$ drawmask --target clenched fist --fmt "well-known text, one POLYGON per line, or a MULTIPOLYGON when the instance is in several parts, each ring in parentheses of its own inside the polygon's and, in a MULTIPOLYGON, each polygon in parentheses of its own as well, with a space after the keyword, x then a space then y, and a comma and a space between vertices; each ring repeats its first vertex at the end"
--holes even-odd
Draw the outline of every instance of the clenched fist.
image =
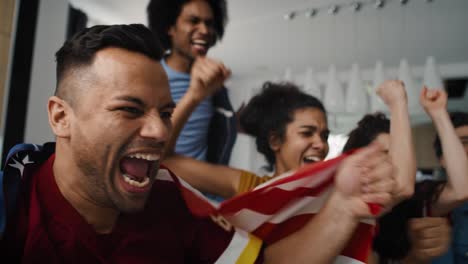
POLYGON ((403 263, 429 263, 430 260, 443 254, 447 251, 451 240, 451 229, 447 219, 442 217, 424 217, 422 218, 414 218, 409 220, 407 225, 408 227, 408 233, 411 245, 411 250, 403 263))
POLYGON ((389 108, 395 107, 401 104, 401 103, 406 104, 407 104, 407 96, 404 84, 402 81, 398 80, 389 80, 384 82, 378 87, 376 91, 378 95, 384 102, 389 108))
POLYGON ((443 90, 428 89, 427 87, 424 87, 420 95, 420 102, 426 112, 432 117, 437 114, 440 113, 446 112, 447 104, 447 95, 445 91, 443 90))
POLYGON ((187 92, 194 100, 199 102, 210 96, 220 89, 223 85, 227 78, 230 78, 231 72, 222 62, 206 57, 198 57, 194 62, 192 66, 191 73, 191 82, 189 88, 187 92))
POLYGON ((395 191, 396 183, 394 177, 394 166, 390 159, 389 155, 385 153, 383 147, 378 143, 372 143, 371 145, 360 150, 343 161, 338 170, 335 181, 335 188, 337 193, 346 200, 346 207, 350 213, 354 218, 358 219, 370 217, 375 217, 375 214, 380 212, 370 212, 368 204, 377 204, 386 209, 393 201, 393 192, 395 191))

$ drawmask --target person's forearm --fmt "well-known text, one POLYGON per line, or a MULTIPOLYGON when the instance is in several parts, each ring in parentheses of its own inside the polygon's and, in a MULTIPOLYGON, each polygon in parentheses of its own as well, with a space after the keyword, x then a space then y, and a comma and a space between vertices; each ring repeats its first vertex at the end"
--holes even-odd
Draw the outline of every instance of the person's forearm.
POLYGON ((390 155, 392 160, 397 168, 396 173, 397 188, 396 195, 396 202, 411 197, 414 191, 414 185, 416 173, 416 166, 415 153, 409 116, 407 104, 402 102, 401 104, 394 105, 391 109, 390 148, 390 155))
POLYGON ((459 139, 451 122, 448 112, 444 110, 431 115, 434 124, 440 139, 444 158, 447 175, 447 183, 434 207, 436 215, 444 215, 468 199, 468 164, 467 157, 462 144, 459 139))
POLYGON ((359 222, 359 221, 350 214, 345 201, 336 193, 332 194, 324 208, 301 229, 285 238, 267 247, 265 251, 265 263, 331 263, 341 252, 353 234, 359 222))
POLYGON ((182 178, 192 186, 201 191, 206 192, 220 196, 224 198, 231 198, 236 194, 239 184, 242 171, 237 169, 221 165, 217 165, 187 157, 181 156, 176 154, 165 159, 163 163, 166 166, 178 176, 182 178))
POLYGON ((175 108, 171 119, 172 125, 172 130, 170 138, 167 142, 165 148, 165 156, 169 156, 173 155, 175 151, 175 147, 176 143, 181 131, 195 108, 199 105, 200 102, 201 101, 191 96, 189 93, 186 93, 177 104, 175 108))

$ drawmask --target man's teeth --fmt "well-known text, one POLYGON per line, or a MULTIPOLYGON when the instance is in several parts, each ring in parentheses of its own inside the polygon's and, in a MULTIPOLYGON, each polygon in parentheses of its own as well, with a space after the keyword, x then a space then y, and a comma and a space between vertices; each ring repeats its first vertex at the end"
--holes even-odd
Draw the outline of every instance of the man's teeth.
POLYGON ((144 180, 141 182, 133 180, 130 175, 126 174, 123 174, 123 177, 124 181, 133 186, 140 188, 146 187, 150 182, 150 181, 149 177, 144 177, 144 180))
POLYGON ((133 158, 142 159, 150 161, 155 161, 159 160, 159 155, 155 154, 150 154, 136 153, 128 156, 129 158, 133 158))

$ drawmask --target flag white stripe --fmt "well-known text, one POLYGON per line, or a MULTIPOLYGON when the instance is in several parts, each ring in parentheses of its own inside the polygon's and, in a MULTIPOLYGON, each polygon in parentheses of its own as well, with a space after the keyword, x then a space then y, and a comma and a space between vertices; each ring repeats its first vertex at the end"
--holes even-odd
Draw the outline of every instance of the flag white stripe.
POLYGON ((159 169, 158 173, 156 177, 156 179, 161 180, 174 182, 171 176, 170 175, 169 171, 165 169, 159 169))
MULTIPOLYGON (((290 205, 286 206, 272 215, 265 214, 249 209, 242 209, 232 216, 226 217, 233 225, 241 227, 248 232, 252 232, 258 228, 263 224, 267 222, 274 224, 280 224, 286 220, 295 216, 307 214, 316 214, 323 205, 332 189, 329 190, 325 191, 318 197, 303 197, 290 203, 290 205)), ((365 223, 371 225, 375 224, 375 219, 363 219, 360 223, 365 223)))
POLYGON ((312 197, 302 197, 292 202, 277 212, 272 217, 269 222, 271 223, 278 224, 288 219, 297 215, 310 214, 316 214, 320 210, 328 197, 331 190, 329 189, 320 194, 320 196, 312 197))
POLYGON ((244 229, 250 232, 255 230, 260 227, 263 223, 268 222, 275 224, 281 223, 283 221, 296 215, 317 213, 321 206, 323 202, 318 200, 323 200, 322 197, 304 197, 301 199, 293 202, 288 206, 280 210, 273 215, 263 214, 259 212, 253 210, 247 209, 242 209, 234 215, 226 218, 235 225, 240 226, 244 229))
POLYGON ((215 263, 216 264, 235 264, 241 255, 248 244, 250 239, 248 233, 240 229, 236 228, 235 229, 235 233, 230 243, 223 253, 218 259, 215 263))

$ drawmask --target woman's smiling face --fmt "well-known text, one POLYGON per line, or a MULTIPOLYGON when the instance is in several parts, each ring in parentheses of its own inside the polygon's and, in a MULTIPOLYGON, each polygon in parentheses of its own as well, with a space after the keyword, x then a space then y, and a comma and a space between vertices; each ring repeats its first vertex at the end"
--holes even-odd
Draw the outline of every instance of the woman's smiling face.
POLYGON ((307 107, 295 110, 293 116, 293 120, 289 123, 286 126, 283 138, 272 136, 270 142, 270 146, 275 154, 275 176, 291 170, 294 170, 306 164, 322 161, 328 153, 329 149, 327 140, 329 133, 326 116, 324 112, 317 108, 307 107))

